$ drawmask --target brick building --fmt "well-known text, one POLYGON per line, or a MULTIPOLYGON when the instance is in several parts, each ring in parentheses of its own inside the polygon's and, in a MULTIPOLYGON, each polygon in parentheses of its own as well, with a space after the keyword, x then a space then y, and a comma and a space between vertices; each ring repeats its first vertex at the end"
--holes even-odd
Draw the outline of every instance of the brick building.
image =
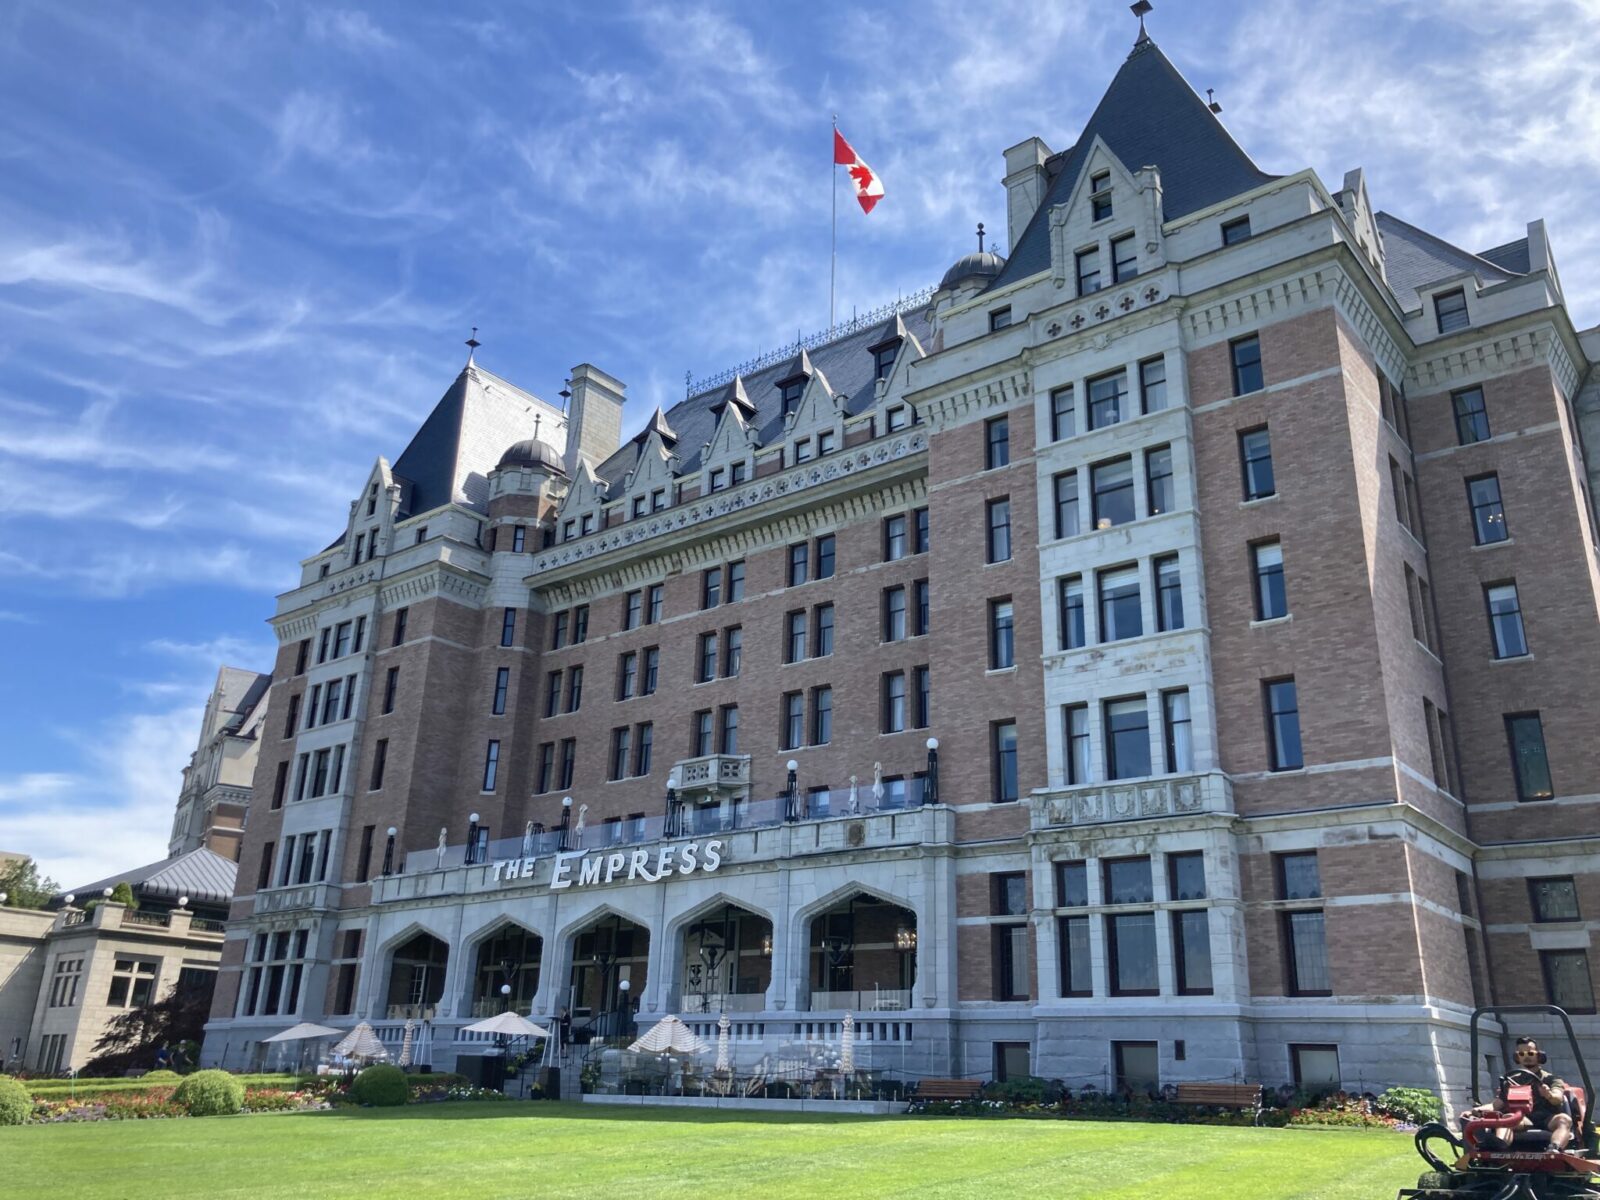
POLYGON ((674 1011, 707 1030, 722 1011, 751 1048, 833 1039, 847 1012, 860 1023, 858 1060, 915 1074, 1037 1074, 1104 1086, 1211 1079, 1463 1089, 1467 1014, 1489 995, 1594 1013, 1589 923, 1600 906, 1600 753, 1583 700, 1600 664, 1600 586, 1585 434, 1600 436, 1600 330, 1573 329, 1542 222, 1509 244, 1472 254, 1372 208, 1360 169, 1331 191, 1311 172, 1261 172, 1149 38, 1141 37, 1073 145, 1057 153, 1035 137, 1006 151, 1007 252, 966 255, 929 295, 707 384, 624 440, 624 385, 589 364, 573 369, 569 406, 540 401, 470 361, 397 461, 376 460, 336 544, 304 561, 302 586, 279 597, 271 704, 206 1056, 236 1066, 285 1024, 425 1021, 438 1066, 483 1051, 459 1026, 504 1004, 612 1034, 674 1011))

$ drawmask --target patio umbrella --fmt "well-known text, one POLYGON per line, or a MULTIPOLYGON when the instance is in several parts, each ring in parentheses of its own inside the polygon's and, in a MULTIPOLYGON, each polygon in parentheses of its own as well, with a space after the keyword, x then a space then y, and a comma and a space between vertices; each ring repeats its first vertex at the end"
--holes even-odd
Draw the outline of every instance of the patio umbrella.
POLYGON ((356 1059, 386 1059, 389 1055, 369 1023, 362 1021, 329 1052, 334 1056, 356 1059))
POLYGON ((338 1037, 344 1031, 308 1022, 303 1022, 272 1036, 262 1039, 263 1043, 280 1043, 326 1037, 338 1037))
POLYGON ((669 1014, 627 1048, 633 1052, 654 1052, 703 1053, 710 1049, 709 1045, 676 1016, 669 1014))
POLYGON ((512 1037, 547 1038, 552 1036, 549 1031, 514 1012, 506 1012, 473 1023, 463 1027, 462 1032, 477 1032, 490 1033, 512 1037))
POLYGON ((852 1015, 848 1013, 843 1018, 841 1029, 840 1071, 847 1075, 854 1072, 855 1023, 852 1015))
POLYGON ((415 1021, 408 1019, 405 1024, 401 1050, 397 1061, 399 1066, 403 1068, 412 1065, 413 1046, 415 1039, 417 1026, 415 1021))
POLYGON ((719 1019, 718 1024, 717 1055, 714 1069, 719 1072, 731 1071, 730 1048, 729 1044, 731 1023, 727 1014, 723 1013, 719 1019))

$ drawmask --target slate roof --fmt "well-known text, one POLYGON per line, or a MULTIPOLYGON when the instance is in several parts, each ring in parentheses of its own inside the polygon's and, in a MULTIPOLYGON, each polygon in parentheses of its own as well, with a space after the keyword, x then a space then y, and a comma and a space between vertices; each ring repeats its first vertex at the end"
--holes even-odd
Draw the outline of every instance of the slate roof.
POLYGON ((1068 200, 1098 136, 1131 172, 1150 164, 1161 169, 1164 220, 1173 220, 1259 186, 1277 177, 1260 171, 1151 39, 1143 38, 1121 66, 1075 144, 1068 149, 1046 195, 991 288, 999 288, 1050 268, 1049 209, 1068 200))
MULTIPOLYGON (((1461 249, 1384 211, 1375 215, 1376 225, 1383 239, 1385 272, 1389 285, 1402 309, 1411 311, 1420 305, 1418 289, 1450 276, 1471 272, 1483 287, 1506 281, 1524 272, 1508 269, 1487 258, 1461 249)), ((1521 244, 1524 265, 1527 251, 1525 238, 1521 244)), ((1505 252, 1518 244, 1497 248, 1505 252)), ((1515 258, 1507 253, 1502 258, 1515 258)))
MULTIPOLYGON (((875 401, 874 359, 868 348, 898 333, 895 317, 884 322, 863 328, 806 351, 811 367, 824 375, 832 391, 848 395, 847 411, 851 416, 867 410, 875 401)), ((719 416, 711 410, 728 399, 730 385, 724 385, 683 400, 665 412, 665 420, 679 438, 675 451, 682 459, 681 472, 688 475, 699 469, 701 449, 714 434, 719 416)), ((742 378, 743 388, 756 413, 749 421, 764 445, 771 445, 782 438, 781 397, 776 383, 795 374, 796 356, 785 359, 742 378)), ((636 464, 641 444, 630 441, 601 464, 595 474, 609 485, 617 485, 636 464)), ((905 330, 917 338, 927 352, 932 329, 925 308, 899 314, 905 330)))
POLYGON ((1519 274, 1527 274, 1530 270, 1529 248, 1528 239, 1524 238, 1479 252, 1478 256, 1505 270, 1519 274))
POLYGON ((174 902, 182 896, 189 896, 192 902, 228 904, 233 896, 237 870, 236 863, 204 847, 200 847, 177 856, 127 871, 71 889, 79 902, 93 898, 120 882, 128 882, 136 896, 156 897, 174 902))

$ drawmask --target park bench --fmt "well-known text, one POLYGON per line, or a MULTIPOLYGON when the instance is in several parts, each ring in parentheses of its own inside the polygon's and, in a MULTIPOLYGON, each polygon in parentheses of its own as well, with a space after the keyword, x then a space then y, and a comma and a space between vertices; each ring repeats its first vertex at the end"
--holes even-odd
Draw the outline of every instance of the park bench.
POLYGON ((1179 1083, 1177 1087, 1176 1104, 1238 1109, 1251 1112, 1253 1124, 1258 1118, 1261 1108, 1262 1088, 1261 1084, 1233 1083, 1179 1083))
POLYGON ((941 1101, 965 1101, 977 1099, 983 1086, 980 1081, 961 1079, 924 1079, 917 1082, 911 1097, 916 1100, 941 1101))

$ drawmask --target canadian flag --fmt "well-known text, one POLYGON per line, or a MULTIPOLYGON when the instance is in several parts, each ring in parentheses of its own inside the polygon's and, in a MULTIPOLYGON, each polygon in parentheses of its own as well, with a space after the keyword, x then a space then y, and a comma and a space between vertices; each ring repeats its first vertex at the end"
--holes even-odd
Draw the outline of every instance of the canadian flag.
POLYGON ((861 158, 835 127, 835 163, 845 165, 856 190, 857 199, 865 213, 870 213, 875 205, 884 196, 884 189, 880 178, 861 158))

